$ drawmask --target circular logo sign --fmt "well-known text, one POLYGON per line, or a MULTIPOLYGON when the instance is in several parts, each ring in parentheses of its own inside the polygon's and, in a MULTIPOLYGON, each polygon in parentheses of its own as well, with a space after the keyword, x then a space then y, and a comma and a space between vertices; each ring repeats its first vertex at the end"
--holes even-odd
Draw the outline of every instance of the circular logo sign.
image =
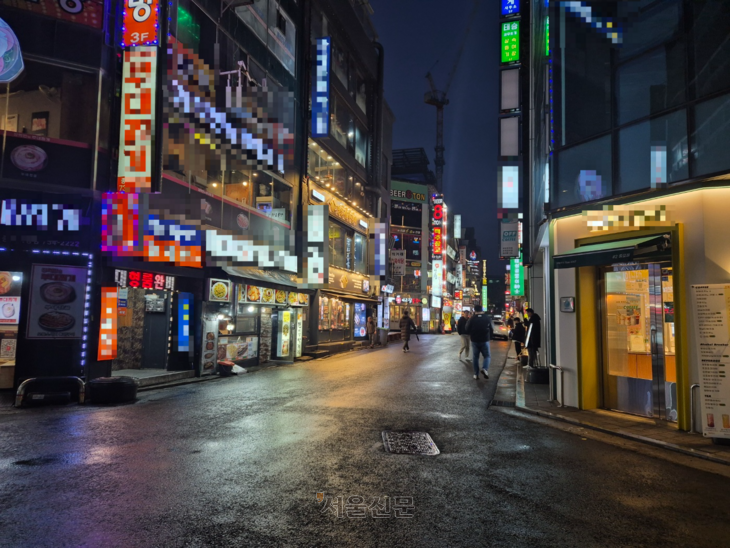
POLYGON ((249 221, 248 217, 241 213, 237 216, 236 220, 238 225, 241 229, 245 230, 249 228, 249 221))
POLYGON ((470 254, 470 259, 472 260, 476 260, 477 256, 475 251, 472 251, 470 254))

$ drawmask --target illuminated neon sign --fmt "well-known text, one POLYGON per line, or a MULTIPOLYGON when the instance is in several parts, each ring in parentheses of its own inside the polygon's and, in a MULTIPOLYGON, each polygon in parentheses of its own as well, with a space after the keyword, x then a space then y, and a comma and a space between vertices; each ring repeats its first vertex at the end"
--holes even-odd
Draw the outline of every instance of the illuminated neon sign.
POLYGON ((519 21, 502 23, 501 34, 501 45, 502 49, 501 58, 501 63, 506 63, 519 61, 519 38, 520 34, 519 25, 519 21))
POLYGON ((133 46, 149 46, 158 44, 158 37, 159 25, 158 21, 159 9, 159 0, 124 0, 123 16, 122 21, 122 47, 133 46))
POLYGON ((157 50, 153 47, 141 47, 124 52, 124 58, 122 88, 122 118, 120 126, 120 144, 117 188, 119 192, 151 192, 154 133, 154 117, 156 86, 157 50))
POLYGON ((502 0, 502 15, 505 16, 513 15, 519 13, 520 9, 520 0, 502 0))
POLYGON ((330 113, 330 79, 331 57, 331 37, 325 37, 317 40, 316 47, 316 60, 312 109, 312 122, 311 133, 313 137, 325 137, 329 135, 330 113))

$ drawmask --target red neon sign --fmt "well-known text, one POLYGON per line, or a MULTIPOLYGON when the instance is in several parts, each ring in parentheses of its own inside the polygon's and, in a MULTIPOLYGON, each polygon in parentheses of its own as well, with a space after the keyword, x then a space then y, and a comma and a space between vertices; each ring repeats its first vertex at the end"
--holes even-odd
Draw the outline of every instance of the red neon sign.
POLYGON ((158 45, 158 28, 159 0, 124 0, 122 31, 122 47, 146 45, 158 45))

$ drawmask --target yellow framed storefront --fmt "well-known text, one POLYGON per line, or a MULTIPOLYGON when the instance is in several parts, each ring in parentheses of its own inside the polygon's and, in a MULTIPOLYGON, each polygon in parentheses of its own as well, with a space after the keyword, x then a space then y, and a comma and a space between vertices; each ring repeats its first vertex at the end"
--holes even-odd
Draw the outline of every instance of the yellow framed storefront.
POLYGON ((606 335, 602 326, 602 273, 611 263, 582 265, 577 261, 575 267, 555 268, 555 260, 587 250, 639 246, 643 242, 651 243, 652 237, 667 235, 671 241, 670 249, 663 255, 672 274, 674 347, 671 359, 672 371, 670 380, 676 382, 676 425, 681 430, 691 430, 690 390, 693 383, 699 382, 700 370, 689 358, 694 348, 689 291, 691 285, 730 282, 730 241, 725 237, 730 196, 730 189, 722 187, 699 189, 623 206, 614 206, 617 211, 631 212, 632 221, 614 226, 601 227, 591 226, 588 212, 552 220, 550 225, 551 283, 556 305, 564 297, 575 296, 575 314, 556 309, 554 313, 555 348, 554 361, 564 370, 564 389, 559 398, 565 405, 582 409, 613 408, 605 403, 604 351, 606 335), (642 224, 641 217, 659 211, 666 215, 653 226, 625 226, 642 224))

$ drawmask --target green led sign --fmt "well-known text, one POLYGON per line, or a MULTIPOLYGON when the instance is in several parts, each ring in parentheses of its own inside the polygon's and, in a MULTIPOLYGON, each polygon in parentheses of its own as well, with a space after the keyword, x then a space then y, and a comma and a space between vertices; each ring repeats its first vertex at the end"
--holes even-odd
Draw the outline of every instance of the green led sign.
POLYGON ((510 262, 510 294, 514 297, 524 295, 524 272, 522 262, 522 254, 520 251, 520 257, 511 259, 510 262))
POLYGON ((550 57, 550 45, 549 40, 550 36, 549 27, 549 17, 547 17, 546 20, 546 56, 550 57))
POLYGON ((483 310, 487 310, 488 306, 488 293, 487 286, 482 285, 482 293, 481 297, 483 310))
POLYGON ((510 22, 502 23, 501 38, 502 49, 501 62, 504 63, 519 61, 519 21, 510 22))

